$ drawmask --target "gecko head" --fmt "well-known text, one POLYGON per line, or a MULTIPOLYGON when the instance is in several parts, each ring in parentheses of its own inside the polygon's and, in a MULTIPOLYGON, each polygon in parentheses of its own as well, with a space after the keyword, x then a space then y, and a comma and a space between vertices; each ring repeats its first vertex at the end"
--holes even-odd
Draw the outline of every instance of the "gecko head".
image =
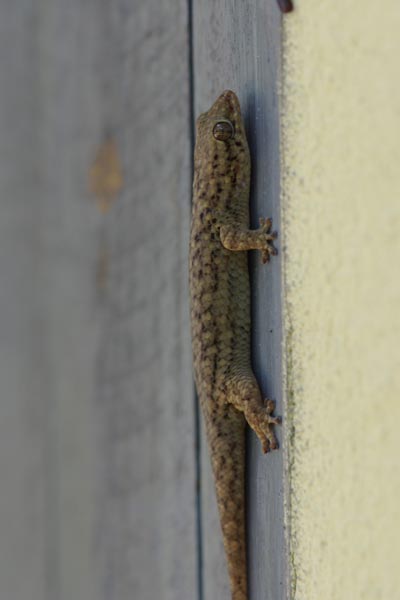
POLYGON ((217 99, 208 111, 199 116, 196 125, 197 136, 196 145, 196 160, 213 164, 219 163, 221 166, 229 162, 234 162, 237 171, 240 167, 243 175, 249 170, 250 160, 249 151, 239 102, 235 93, 227 89, 217 99))

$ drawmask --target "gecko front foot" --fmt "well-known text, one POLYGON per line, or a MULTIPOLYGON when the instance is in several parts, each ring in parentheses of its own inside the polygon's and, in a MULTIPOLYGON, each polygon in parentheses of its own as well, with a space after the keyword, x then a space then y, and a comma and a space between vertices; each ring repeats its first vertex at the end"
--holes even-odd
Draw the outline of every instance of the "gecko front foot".
POLYGON ((260 232, 263 238, 264 246, 261 250, 262 261, 264 264, 270 261, 271 256, 279 254, 277 250, 273 244, 273 240, 277 239, 278 235, 276 231, 271 232, 272 224, 272 219, 260 217, 259 221, 260 223, 260 232))

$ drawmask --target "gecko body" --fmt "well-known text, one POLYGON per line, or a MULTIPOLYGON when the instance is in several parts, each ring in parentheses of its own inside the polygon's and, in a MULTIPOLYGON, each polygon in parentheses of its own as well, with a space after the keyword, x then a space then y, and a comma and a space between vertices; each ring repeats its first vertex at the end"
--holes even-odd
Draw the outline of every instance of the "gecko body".
POLYGON ((227 90, 217 99, 208 112, 201 114, 196 123, 196 137, 193 190, 193 205, 190 248, 190 282, 192 342, 195 383, 204 418, 216 488, 217 500, 230 579, 232 600, 248 600, 245 531, 245 426, 247 422, 260 439, 264 452, 278 447, 272 425, 279 423, 279 418, 273 416, 274 402, 263 398, 251 367, 250 350, 250 295, 247 250, 260 249, 263 262, 267 262, 276 251, 272 243, 277 234, 271 231, 271 219, 260 219, 260 229, 249 230, 250 155, 238 99, 232 91, 227 90))

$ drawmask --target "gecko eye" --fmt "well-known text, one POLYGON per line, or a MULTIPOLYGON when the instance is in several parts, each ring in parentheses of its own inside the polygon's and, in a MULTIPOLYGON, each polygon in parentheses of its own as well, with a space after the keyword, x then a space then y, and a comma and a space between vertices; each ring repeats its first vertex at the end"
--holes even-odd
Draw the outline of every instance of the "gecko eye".
POLYGON ((230 139, 234 136, 234 130, 233 126, 231 122, 227 120, 223 121, 220 121, 216 123, 213 129, 213 135, 216 140, 221 141, 226 141, 230 139))

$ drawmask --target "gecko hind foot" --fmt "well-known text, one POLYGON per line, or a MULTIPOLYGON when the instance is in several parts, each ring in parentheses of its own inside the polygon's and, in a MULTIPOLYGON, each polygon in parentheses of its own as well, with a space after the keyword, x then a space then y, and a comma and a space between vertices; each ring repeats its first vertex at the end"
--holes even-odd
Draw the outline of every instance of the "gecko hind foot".
POLYGON ((275 435, 273 427, 281 423, 281 417, 272 415, 275 407, 275 401, 266 398, 265 400, 247 404, 245 411, 245 417, 249 425, 255 432, 261 443, 264 454, 265 453, 278 448, 279 445, 275 435))
POLYGON ((264 401, 264 405, 266 409, 267 417, 269 425, 270 424, 281 424, 282 420, 281 416, 272 416, 273 411, 274 413, 275 407, 275 401, 271 399, 265 398, 264 401))
POLYGON ((262 447, 264 454, 279 447, 278 441, 273 430, 273 425, 277 425, 281 424, 282 420, 280 416, 272 416, 275 409, 275 401, 270 399, 264 399, 263 403, 265 407, 266 411, 264 422, 263 432, 262 447))

